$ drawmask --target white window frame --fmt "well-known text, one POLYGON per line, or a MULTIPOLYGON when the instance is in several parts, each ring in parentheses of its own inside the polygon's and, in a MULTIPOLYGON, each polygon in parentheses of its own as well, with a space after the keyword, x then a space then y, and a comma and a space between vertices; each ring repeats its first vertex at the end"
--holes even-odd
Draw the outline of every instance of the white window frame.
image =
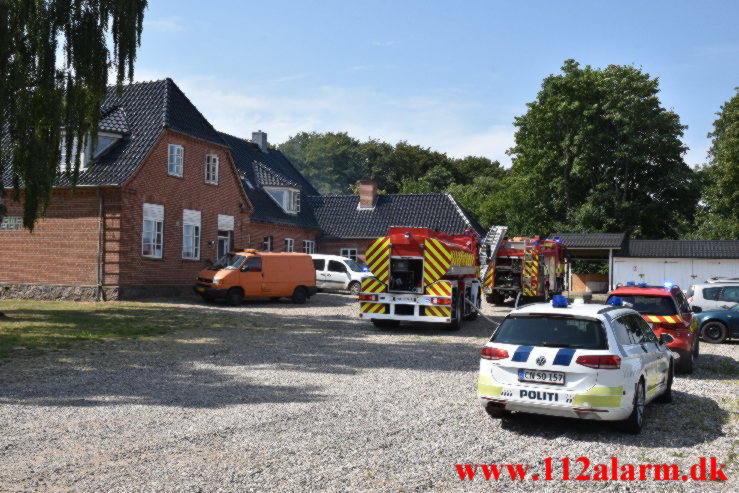
POLYGON ((301 208, 300 197, 301 194, 299 189, 290 188, 268 187, 264 187, 268 194, 286 213, 293 214, 298 214, 301 208), (274 195, 279 194, 279 198, 274 195))
POLYGON ((273 247, 273 237, 271 236, 265 236, 263 240, 263 251, 271 252, 273 247))
POLYGON ((4 216, 0 222, 0 231, 18 231, 23 229, 23 220, 22 216, 4 216))
POLYGON ((182 258, 189 260, 200 260, 201 223, 201 211, 183 209, 182 258))
POLYGON ((315 241, 313 240, 303 240, 303 253, 310 254, 314 254, 315 252, 315 241))
POLYGON ((290 253, 294 252, 294 239, 292 238, 285 238, 284 243, 284 251, 290 253))
POLYGON ((357 254, 358 253, 356 248, 341 248, 340 251, 340 256, 345 258, 349 258, 357 263, 358 259, 357 254))
POLYGON ((142 257, 151 258, 156 258, 161 259, 163 256, 163 240, 164 206, 156 204, 151 204, 145 203, 143 206, 142 243, 141 253, 142 257), (151 241, 147 242, 147 233, 151 233, 151 241), (151 247, 147 250, 146 248, 147 244, 151 247), (152 252, 147 254, 147 251, 152 252))
POLYGON ((168 173, 170 176, 183 177, 184 171, 184 148, 182 145, 174 144, 168 144, 168 173))
POLYGON ((205 183, 214 185, 218 185, 219 177, 219 159, 218 155, 212 154, 206 154, 205 159, 205 183))

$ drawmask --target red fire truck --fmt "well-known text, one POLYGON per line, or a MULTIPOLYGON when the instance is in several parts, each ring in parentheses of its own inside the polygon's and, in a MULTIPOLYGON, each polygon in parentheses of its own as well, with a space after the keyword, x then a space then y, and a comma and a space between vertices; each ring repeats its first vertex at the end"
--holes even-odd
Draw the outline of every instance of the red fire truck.
MULTIPOLYGON (((512 238, 499 238, 487 261, 483 276, 483 288, 488 302, 494 304, 502 304, 508 296, 515 298, 520 294, 527 301, 538 299, 547 300, 553 295, 562 293, 565 289, 565 267, 567 260, 566 249, 559 239, 550 240, 537 237, 529 238, 516 237, 512 238)), ((489 233, 488 237, 494 236, 489 233)))
POLYGON ((391 227, 386 236, 373 241, 367 248, 366 259, 371 275, 363 279, 358 301, 360 305, 360 318, 369 319, 377 327, 396 327, 402 321, 440 323, 445 324, 449 330, 458 330, 463 320, 475 319, 481 302, 481 284, 479 278, 479 264, 477 235, 469 231, 461 235, 450 235, 427 228, 413 228, 391 227))

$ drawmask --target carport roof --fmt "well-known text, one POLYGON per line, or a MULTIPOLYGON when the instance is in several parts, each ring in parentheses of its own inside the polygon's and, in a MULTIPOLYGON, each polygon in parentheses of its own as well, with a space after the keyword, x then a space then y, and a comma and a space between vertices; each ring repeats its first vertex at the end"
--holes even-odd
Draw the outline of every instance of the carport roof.
POLYGON ((726 259, 739 259, 739 240, 630 240, 618 256, 623 257, 654 258, 703 258, 726 259))
POLYGON ((553 233, 549 235, 548 239, 560 238, 565 246, 569 249, 621 249, 624 241, 625 233, 553 233))

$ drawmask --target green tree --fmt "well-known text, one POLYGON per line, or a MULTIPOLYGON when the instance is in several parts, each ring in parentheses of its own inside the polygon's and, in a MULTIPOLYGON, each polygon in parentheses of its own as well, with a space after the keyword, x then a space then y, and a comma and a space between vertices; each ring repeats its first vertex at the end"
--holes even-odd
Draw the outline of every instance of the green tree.
POLYGON ((735 88, 736 94, 722 106, 714 125, 714 130, 708 136, 714 138, 709 153, 710 163, 701 170, 704 185, 701 203, 695 222, 693 237, 704 239, 739 239, 739 88, 735 88))
POLYGON ((407 178, 403 181, 400 192, 403 193, 436 193, 445 192, 454 182, 454 176, 448 166, 436 165, 418 179, 407 178))
POLYGON ((14 200, 18 201, 23 189, 24 225, 31 230, 38 216, 44 213, 49 204, 53 185, 62 172, 67 174, 75 184, 79 171, 80 154, 88 138, 96 139, 100 104, 107 92, 109 70, 115 70, 119 87, 126 78, 133 80, 133 65, 141 37, 146 0, 0 0, 0 130, 3 136, 3 145, 0 154, 0 219, 5 213, 5 169, 9 168, 14 200), (64 139, 67 165, 63 168, 58 165, 62 159, 60 145, 64 139), (58 53, 64 53, 61 63, 57 58, 58 53))
POLYGON ((506 178, 500 205, 505 211, 505 220, 513 234, 531 234, 556 231, 626 232, 634 237, 674 238, 683 232, 679 228, 693 217, 698 197, 698 189, 695 173, 683 162, 684 147, 680 139, 684 129, 677 114, 662 107, 658 98, 658 81, 635 67, 611 65, 604 69, 582 68, 573 60, 566 60, 561 73, 545 79, 535 101, 529 103, 527 112, 513 121, 516 127, 515 145, 509 152, 514 163, 506 178))

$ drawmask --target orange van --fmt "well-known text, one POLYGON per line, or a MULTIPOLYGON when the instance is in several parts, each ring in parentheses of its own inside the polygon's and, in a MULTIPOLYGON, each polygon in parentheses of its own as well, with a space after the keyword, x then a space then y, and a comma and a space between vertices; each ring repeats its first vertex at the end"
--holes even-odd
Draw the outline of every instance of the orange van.
POLYGON ((201 271, 197 276, 194 290, 206 301, 217 299, 224 299, 232 306, 239 306, 245 298, 266 298, 277 299, 281 297, 290 297, 294 303, 302 304, 317 292, 315 278, 315 269, 310 255, 299 253, 282 253, 260 252, 256 250, 231 251, 211 266, 201 271))

